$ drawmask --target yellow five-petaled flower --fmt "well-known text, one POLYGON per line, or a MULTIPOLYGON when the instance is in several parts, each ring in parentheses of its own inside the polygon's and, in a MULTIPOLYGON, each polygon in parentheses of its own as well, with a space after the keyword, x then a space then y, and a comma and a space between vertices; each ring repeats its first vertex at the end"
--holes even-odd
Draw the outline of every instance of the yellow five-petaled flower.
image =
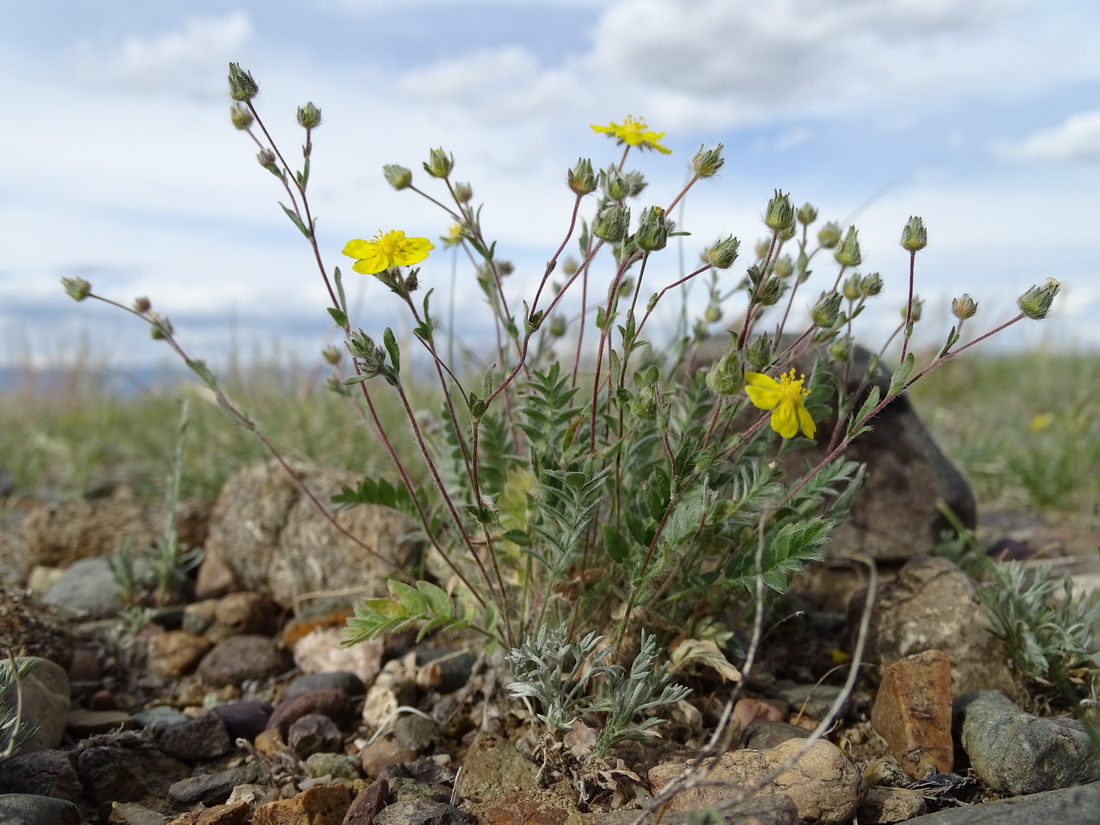
POLYGON ((598 133, 605 133, 617 139, 620 145, 637 146, 642 149, 655 149, 662 153, 669 154, 672 150, 658 143, 665 133, 657 133, 649 129, 645 120, 628 114, 622 125, 612 122, 608 126, 592 125, 591 128, 598 133))
POLYGON ((785 438, 795 437, 800 427, 805 435, 812 439, 816 431, 816 425, 804 405, 803 400, 810 392, 804 388, 805 375, 796 380, 794 368, 782 375, 778 381, 764 374, 750 372, 746 374, 747 385, 745 390, 753 404, 758 408, 764 410, 772 410, 771 428, 785 438))
POLYGON ((354 239, 348 242, 343 250, 343 254, 357 260, 352 269, 357 272, 370 275, 379 273, 396 266, 409 266, 425 260, 434 246, 427 238, 414 237, 406 237, 402 230, 392 230, 385 233, 380 232, 371 240, 354 239))

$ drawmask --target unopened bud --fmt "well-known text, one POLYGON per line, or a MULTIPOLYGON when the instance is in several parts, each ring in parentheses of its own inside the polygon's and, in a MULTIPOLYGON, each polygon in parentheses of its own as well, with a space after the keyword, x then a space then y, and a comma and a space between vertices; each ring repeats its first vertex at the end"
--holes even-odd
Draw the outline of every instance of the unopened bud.
POLYGON ((652 206, 643 211, 634 239, 637 246, 644 251, 656 251, 662 249, 666 246, 671 222, 666 219, 664 209, 659 206, 652 206))
POLYGON ((277 176, 281 176, 281 173, 276 163, 277 158, 274 152, 268 148, 263 148, 257 154, 257 160, 260 165, 277 176))
POLYGON ((724 164, 724 160, 722 156, 723 144, 708 149, 701 148, 692 159, 692 168, 695 176, 701 179, 712 177, 717 174, 724 164))
POLYGON ((764 306, 771 306, 777 304, 785 289, 785 285, 779 278, 772 276, 767 279, 756 295, 756 299, 758 303, 764 306))
POLYGON ((463 204, 467 203, 472 199, 473 195, 472 186, 468 183, 459 182, 454 185, 454 196, 457 202, 463 204))
POLYGON ((454 165, 453 155, 448 155, 442 148, 437 149, 431 149, 429 155, 429 161, 423 164, 424 170, 434 177, 445 178, 449 175, 454 165))
POLYGON ((321 123, 321 110, 311 102, 306 102, 308 103, 297 109, 297 121, 299 125, 306 129, 313 129, 318 127, 321 123))
POLYGON ((607 199, 612 201, 621 202, 632 193, 630 184, 626 177, 613 167, 606 170, 601 170, 600 177, 600 185, 607 199))
POLYGON ((755 244, 754 251, 757 260, 761 261, 765 259, 771 250, 771 239, 762 239, 755 244))
POLYGON ((626 236, 630 218, 630 210, 620 203, 614 202, 605 206, 593 219, 591 230, 596 237, 611 243, 618 243, 626 236))
POLYGON ((330 345, 322 349, 322 357, 324 361, 331 365, 337 365, 340 361, 342 356, 340 351, 337 347, 330 345))
POLYGON ((228 74, 229 95, 233 101, 248 101, 255 97, 259 91, 258 87, 250 72, 241 69, 238 63, 230 63, 228 74))
POLYGON ((850 342, 846 339, 842 339, 836 341, 828 347, 828 352, 830 356, 834 361, 843 362, 849 361, 851 357, 851 347, 850 342))
POLYGON ((796 215, 797 221, 805 226, 807 226, 816 220, 818 214, 817 209, 807 202, 797 210, 796 215))
POLYGON ((903 306, 900 315, 904 318, 908 316, 911 323, 915 323, 921 319, 924 301, 918 296, 914 296, 910 310, 903 306))
POLYGON ((776 190, 769 202, 764 218, 765 225, 775 232, 779 232, 790 229, 794 223, 795 219, 789 196, 780 190, 776 190))
POLYGON ((716 269, 724 270, 730 268, 737 259, 740 241, 732 235, 715 243, 703 255, 704 262, 708 263, 716 269))
POLYGON ((853 302, 859 299, 861 295, 859 286, 863 277, 857 273, 852 273, 852 275, 845 279, 841 287, 841 291, 845 299, 853 302))
POLYGON ((1054 298, 1060 290, 1060 284, 1056 279, 1048 278, 1042 286, 1033 286, 1020 296, 1017 303, 1022 312, 1028 317, 1037 320, 1045 319, 1049 313, 1054 298))
POLYGON ((921 250, 927 245, 927 232, 922 219, 919 217, 911 216, 902 231, 900 243, 907 251, 914 252, 921 250))
POLYGON ((773 271, 777 278, 785 279, 791 276, 794 272, 794 262, 790 255, 784 255, 775 261, 773 271))
POLYGON ((590 194, 597 188, 598 182, 592 167, 591 160, 587 158, 579 158, 574 167, 567 172, 567 182, 570 189, 579 196, 584 196, 590 194))
POLYGON ((965 320, 971 318, 977 313, 978 305, 969 294, 964 294, 952 300, 951 311, 960 320, 965 320))
POLYGON ((579 262, 571 256, 567 256, 561 263, 561 270, 564 275, 570 276, 577 272, 579 266, 579 262))
POLYGON ((842 298, 841 294, 837 292, 827 293, 823 292, 810 312, 811 319, 815 326, 825 329, 833 328, 839 317, 842 298))
POLYGON ((707 374, 706 381, 708 388, 721 395, 734 395, 741 391, 743 384, 743 374, 736 350, 730 350, 717 361, 707 374))
POLYGON ((230 108, 230 117, 232 125, 239 130, 246 130, 250 128, 254 121, 254 115, 245 107, 238 102, 234 102, 230 108))
POLYGON ((722 316, 722 312, 720 307, 717 303, 710 302, 706 308, 704 314, 704 318, 706 322, 712 324, 718 322, 722 316))
POLYGON ((764 371, 766 367, 770 364, 773 356, 773 347, 768 335, 765 333, 753 339, 745 351, 745 356, 748 363, 758 371, 764 371))
POLYGON ((835 222, 827 222, 818 233, 818 241, 821 247, 827 249, 834 249, 839 243, 841 239, 841 227, 835 222))
POLYGON ((162 316, 155 312, 148 312, 146 317, 150 323, 150 335, 153 340, 163 340, 170 336, 173 332, 173 327, 168 318, 162 316))
POLYGON ((555 315, 550 319, 549 331, 550 335, 556 338, 561 338, 567 333, 567 324, 565 318, 560 315, 555 315))
POLYGON ((628 196, 632 196, 637 197, 645 190, 648 184, 641 172, 635 171, 626 172, 626 178, 628 186, 628 196))
POLYGON ((143 315, 151 310, 151 302, 149 298, 142 296, 144 297, 139 297, 134 300, 132 307, 135 312, 143 315))
POLYGON ((879 273, 875 272, 862 277, 859 285, 860 295, 863 297, 873 297, 881 293, 883 283, 879 273))
POLYGON ((851 226, 840 245, 834 253, 834 257, 843 267, 854 267, 859 265, 862 259, 858 239, 858 232, 854 226, 851 226))
POLYGON ((412 171, 399 165, 389 164, 383 166, 383 173, 386 180, 394 189, 399 191, 409 187, 412 183, 413 176, 412 171))
POLYGON ((92 288, 91 284, 86 280, 79 278, 62 278, 61 281, 64 289, 67 294, 76 301, 82 301, 88 296, 92 288))

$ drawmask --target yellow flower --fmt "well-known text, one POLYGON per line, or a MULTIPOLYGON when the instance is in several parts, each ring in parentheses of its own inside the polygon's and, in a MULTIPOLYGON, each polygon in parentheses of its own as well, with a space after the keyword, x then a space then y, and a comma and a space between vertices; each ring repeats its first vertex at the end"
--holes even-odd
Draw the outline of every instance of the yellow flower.
POLYGON ((459 244, 465 239, 465 230, 461 224, 455 223, 448 229, 448 234, 440 238, 445 248, 450 248, 459 244))
POLYGON ((782 375, 778 381, 764 374, 750 372, 746 374, 747 385, 745 390, 753 404, 761 410, 773 410, 770 427, 784 438, 794 437, 800 428, 805 435, 812 439, 816 431, 816 426, 802 401, 810 392, 804 388, 805 375, 795 380, 795 372, 792 368, 788 373, 782 375))
POLYGON ((621 125, 613 122, 606 126, 592 125, 591 128, 598 133, 605 133, 617 139, 620 145, 625 144, 643 149, 655 149, 664 154, 669 154, 672 150, 659 144, 658 141, 664 136, 664 132, 659 133, 649 130, 645 120, 628 115, 621 125))
POLYGON ((358 260, 353 266, 353 270, 362 274, 376 274, 396 266, 408 266, 424 261, 435 246, 425 238, 407 238, 402 230, 392 230, 384 234, 380 232, 370 241, 356 239, 349 241, 343 250, 343 254, 358 260))
POLYGON ((1037 432, 1049 426, 1053 420, 1053 416, 1047 413, 1043 413, 1035 416, 1030 423, 1029 428, 1031 432, 1037 432))

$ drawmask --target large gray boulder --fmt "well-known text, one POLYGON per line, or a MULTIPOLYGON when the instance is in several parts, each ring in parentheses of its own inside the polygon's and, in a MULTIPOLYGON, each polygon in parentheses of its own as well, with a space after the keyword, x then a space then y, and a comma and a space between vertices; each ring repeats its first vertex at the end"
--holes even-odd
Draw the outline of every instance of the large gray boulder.
MULTIPOLYGON (((346 534, 324 517, 284 468, 274 462, 260 462, 243 468, 226 481, 213 508, 205 550, 226 565, 240 587, 266 594, 282 606, 307 614, 349 606, 364 597, 388 596, 386 581, 396 570, 408 570, 418 561, 421 544, 413 535, 417 526, 403 515, 383 506, 363 505, 333 512, 336 521, 346 534)), ((296 463, 291 468, 321 503, 332 510, 330 500, 344 485, 355 487, 359 481, 350 473, 296 463)))

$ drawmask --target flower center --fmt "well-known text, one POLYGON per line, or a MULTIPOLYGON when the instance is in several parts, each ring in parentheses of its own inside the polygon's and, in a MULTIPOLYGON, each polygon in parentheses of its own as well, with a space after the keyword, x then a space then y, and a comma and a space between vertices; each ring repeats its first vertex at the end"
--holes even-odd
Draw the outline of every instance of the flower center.
POLYGON ((800 379, 795 379, 795 370, 792 368, 789 372, 781 376, 779 389, 784 401, 788 401, 792 402, 799 401, 810 392, 804 388, 805 375, 802 375, 800 379))

